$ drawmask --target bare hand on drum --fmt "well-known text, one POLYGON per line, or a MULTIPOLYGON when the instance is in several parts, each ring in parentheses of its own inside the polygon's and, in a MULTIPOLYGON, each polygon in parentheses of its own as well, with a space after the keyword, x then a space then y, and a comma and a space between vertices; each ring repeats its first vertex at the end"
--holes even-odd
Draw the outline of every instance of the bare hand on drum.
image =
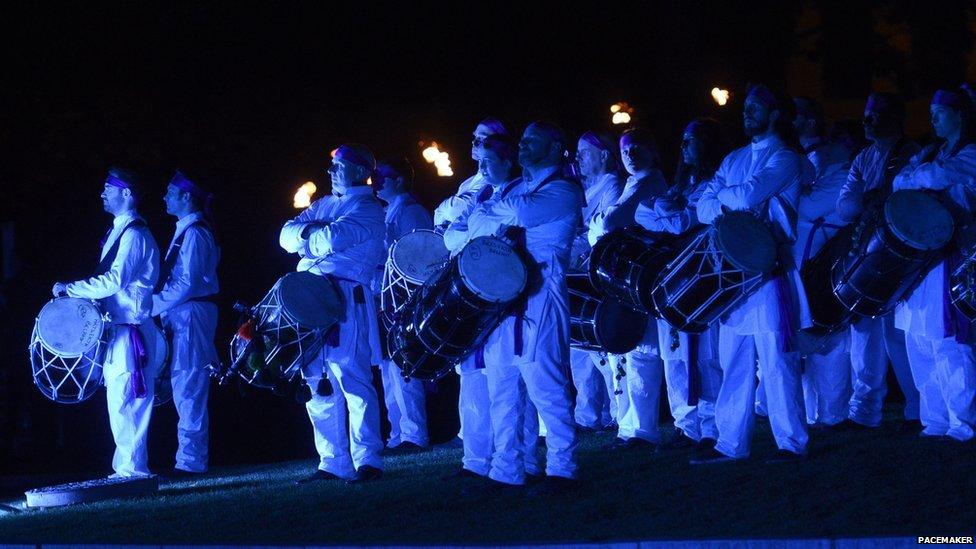
POLYGON ((66 288, 66 284, 58 282, 54 284, 52 289, 52 293, 54 297, 61 297, 67 295, 66 288))

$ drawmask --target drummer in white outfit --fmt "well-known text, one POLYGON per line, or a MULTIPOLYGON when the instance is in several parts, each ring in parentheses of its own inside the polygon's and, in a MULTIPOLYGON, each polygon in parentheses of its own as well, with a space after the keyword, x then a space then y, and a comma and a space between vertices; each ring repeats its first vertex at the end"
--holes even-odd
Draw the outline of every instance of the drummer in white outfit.
POLYGON ((467 218, 467 239, 488 235, 504 235, 524 248, 541 273, 541 285, 531 283, 524 308, 495 331, 501 335, 485 347, 486 372, 488 377, 494 449, 489 477, 496 485, 522 485, 525 481, 525 454, 529 445, 522 431, 526 417, 524 401, 533 402, 547 428, 546 478, 541 490, 561 490, 575 486, 576 468, 575 451, 577 444, 570 389, 568 292, 565 277, 573 238, 580 221, 583 192, 578 182, 566 180, 561 165, 566 144, 560 130, 549 123, 535 122, 526 128, 519 145, 519 161, 523 168, 523 177, 510 182, 479 204, 467 218))
POLYGON ((123 170, 110 169, 101 196, 105 210, 114 216, 113 226, 102 245, 101 258, 97 274, 90 278, 66 284, 55 283, 53 295, 98 300, 112 321, 107 334, 108 342, 103 371, 110 425, 116 448, 112 461, 113 477, 149 476, 147 439, 153 403, 156 372, 148 359, 157 342, 162 335, 151 321, 152 293, 159 274, 159 252, 151 232, 136 210, 140 194, 133 176, 123 170))
MULTIPOLYGON (((587 235, 590 220, 598 214, 604 212, 618 200, 624 185, 624 180, 620 175, 619 154, 617 143, 610 136, 587 131, 579 138, 576 158, 579 172, 585 186, 586 202, 582 211, 582 230, 573 243, 571 269, 582 269, 591 249, 587 235)), ((615 421, 617 406, 613 390, 613 371, 607 359, 606 353, 571 349, 572 376, 576 391, 575 421, 582 429, 601 430, 609 426, 615 421)))
MULTIPOLYGON (((617 398, 617 413, 618 433, 612 449, 627 449, 655 445, 660 441, 659 410, 663 370, 663 362, 660 356, 656 322, 648 322, 644 337, 634 350, 622 356, 612 355, 609 361, 614 371, 622 370, 617 398)), ((655 142, 650 133, 642 129, 631 129, 624 133, 619 142, 623 164, 630 175, 618 200, 603 212, 596 214, 590 221, 588 235, 589 243, 593 245, 604 235, 615 229, 633 225, 639 203, 650 201, 665 193, 667 185, 659 166, 660 160, 655 142)))
POLYGON ((301 369, 305 378, 314 391, 306 406, 313 427, 316 447, 320 456, 318 470, 304 481, 347 479, 353 482, 371 481, 382 476, 380 410, 377 394, 372 384, 371 364, 378 364, 380 353, 376 304, 370 285, 385 257, 383 245, 385 232, 383 209, 366 182, 376 166, 372 152, 360 145, 341 145, 335 152, 328 172, 332 180, 332 194, 316 201, 298 216, 284 224, 280 234, 280 244, 286 251, 300 255, 298 270, 327 276, 334 280, 343 300, 345 319, 339 323, 317 358, 301 369), (331 379, 334 386, 330 396, 320 381, 325 377, 331 379))
POLYGON ((218 310, 213 298, 220 291, 216 271, 220 254, 209 218, 211 194, 177 170, 170 182, 164 199, 168 213, 177 218, 176 229, 164 259, 157 291, 153 296, 153 316, 159 317, 170 342, 170 367, 173 399, 178 415, 178 445, 174 474, 206 472, 208 465, 208 401, 210 378, 205 366, 218 359, 214 342, 218 310))
MULTIPOLYGON (((947 274, 961 261, 956 253, 939 263, 929 272, 907 300, 896 309, 895 325, 906 332, 906 347, 913 377, 920 394, 920 417, 923 427, 922 436, 944 438, 965 441, 972 439, 976 428, 976 363, 974 359, 972 325, 950 302, 947 274)), ((976 204, 976 122, 968 95, 962 90, 938 90, 931 101, 931 122, 940 142, 923 149, 894 180, 894 189, 920 189, 940 191, 954 215, 957 226, 972 222, 972 213, 976 204)))
MULTIPOLYGON (((714 449, 702 451, 690 461, 693 465, 748 458, 755 416, 756 358, 762 375, 770 422, 779 452, 769 462, 794 461, 805 457, 808 439, 804 417, 798 353, 792 348, 794 331, 810 322, 799 323, 805 301, 800 281, 788 252, 780 249, 781 272, 719 321, 719 356, 724 376, 714 410, 719 437, 714 449)), ((700 221, 712 224, 724 209, 754 211, 764 219, 770 218, 772 200, 779 200, 782 207, 774 210, 795 209, 806 168, 806 159, 786 144, 782 138, 792 138, 794 111, 792 99, 760 85, 752 88, 744 103, 744 130, 753 139, 751 144, 734 151, 727 156, 698 202, 697 213, 700 221)), ((774 215, 774 228, 782 232, 780 239, 793 233, 795 226, 786 216, 774 215)))
MULTIPOLYGON (((816 255, 821 248, 844 224, 836 210, 837 198, 847 179, 853 152, 842 144, 826 141, 825 116, 821 105, 811 98, 796 98, 797 117, 795 123, 801 145, 814 169, 812 182, 802 187, 798 204, 797 238, 792 251, 799 267, 816 255)), ((848 417, 848 403, 851 395, 849 337, 845 328, 827 336, 819 350, 809 353, 803 360, 803 385, 807 424, 825 427, 839 424, 848 417)))
MULTIPOLYGON (((666 449, 708 448, 714 445, 718 435, 714 417, 714 405, 721 382, 721 370, 718 363, 718 325, 713 325, 702 334, 689 334, 677 331, 663 320, 656 321, 670 408, 679 436, 666 443, 666 449)), ((638 206, 635 216, 636 223, 651 231, 681 234, 700 226, 696 212, 697 202, 727 151, 719 123, 713 119, 701 118, 691 122, 683 132, 681 163, 675 183, 664 196, 638 206)))
MULTIPOLYGON (((428 446, 428 434, 425 401, 424 383, 418 379, 404 380, 401 369, 391 360, 384 358, 379 362, 386 405, 391 426, 390 437, 387 442, 387 448, 418 449, 428 446)), ((433 224, 430 214, 410 193, 414 177, 413 168, 405 158, 394 158, 379 163, 373 177, 373 186, 377 197, 386 204, 385 217, 386 235, 384 243, 387 250, 403 236, 419 229, 432 230, 433 224)))
MULTIPOLYGON (((860 317, 851 326, 850 354, 852 367, 852 395, 850 400, 847 426, 855 428, 876 427, 881 423, 883 402, 887 391, 886 377, 889 359, 899 385, 905 397, 904 418, 909 429, 919 428, 919 395, 911 375, 905 343, 905 333, 896 327, 893 312, 877 317, 860 317)), ((874 93, 868 98, 864 111, 864 124, 865 137, 873 142, 855 157, 837 202, 837 213, 844 222, 856 222, 866 207, 876 207, 890 194, 893 180, 897 174, 919 150, 919 146, 903 135, 905 107, 901 97, 891 93, 874 93)))

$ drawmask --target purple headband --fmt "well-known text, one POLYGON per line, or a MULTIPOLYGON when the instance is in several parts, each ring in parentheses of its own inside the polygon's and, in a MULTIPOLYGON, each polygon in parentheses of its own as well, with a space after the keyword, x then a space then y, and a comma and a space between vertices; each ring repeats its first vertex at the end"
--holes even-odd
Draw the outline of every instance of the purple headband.
POLYGON ((365 156, 352 147, 345 145, 341 145, 335 150, 334 158, 340 159, 365 168, 371 171, 374 169, 375 163, 372 159, 365 156))
POLYGON ((865 107, 865 111, 876 112, 882 112, 892 106, 891 102, 884 96, 876 94, 873 94, 868 97, 865 107))
POLYGON ((181 190, 190 194, 196 198, 206 200, 210 195, 210 193, 189 179, 181 172, 177 170, 171 179, 169 184, 181 190))
POLYGON ((113 170, 110 170, 104 184, 119 188, 125 188, 132 189, 133 187, 132 182, 121 178, 119 174, 113 170))
POLYGON ((775 95, 765 86, 760 84, 752 87, 748 92, 747 97, 753 97, 766 105, 771 110, 778 108, 779 103, 775 95))
POLYGON ((961 110, 963 107, 963 102, 969 100, 967 96, 954 91, 940 89, 936 91, 931 101, 931 105, 941 105, 949 107, 955 110, 961 110))
POLYGON ((525 130, 533 129, 542 133, 552 140, 560 143, 564 143, 564 137, 560 130, 551 124, 543 122, 532 122, 525 130))
POLYGON ((588 143, 593 146, 602 151, 610 151, 611 149, 607 144, 600 140, 599 136, 591 131, 588 131, 581 135, 579 140, 588 143))
POLYGON ((696 120, 692 120, 686 127, 683 132, 684 133, 698 134, 703 127, 701 123, 696 120))

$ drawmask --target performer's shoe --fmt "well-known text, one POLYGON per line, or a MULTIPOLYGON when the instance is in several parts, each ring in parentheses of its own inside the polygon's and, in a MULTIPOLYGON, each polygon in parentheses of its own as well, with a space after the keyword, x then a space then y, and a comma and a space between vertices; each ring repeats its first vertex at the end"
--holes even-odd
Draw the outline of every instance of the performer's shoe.
POLYGON ((680 451, 694 449, 698 449, 698 442, 692 439, 680 431, 679 433, 666 443, 660 445, 659 449, 662 451, 680 451))
POLYGON ((921 439, 926 441, 939 442, 953 442, 957 440, 949 436, 944 434, 931 434, 921 431, 917 436, 921 439))
POLYGON ((697 444, 697 449, 700 451, 705 451, 714 449, 717 443, 716 439, 708 437, 702 437, 697 444))
POLYGON ((486 477, 463 467, 461 467, 456 471, 448 475, 441 477, 441 480, 446 481, 453 482, 471 479, 482 479, 486 477))
POLYGON ((555 496, 577 491, 581 485, 578 480, 565 477, 555 476, 546 476, 541 482, 529 489, 528 495, 536 497, 540 497, 555 496))
POLYGON ((495 495, 514 494, 521 491, 524 487, 523 485, 510 484, 502 482, 486 477, 482 482, 470 483, 461 487, 461 493, 465 495, 495 495))
POLYGON ((440 444, 436 445, 437 448, 446 449, 459 449, 463 448, 463 440, 458 437, 454 437, 448 441, 440 444))
POLYGON ((646 450, 652 452, 656 452, 658 444, 636 437, 625 439, 617 437, 609 449, 615 451, 646 450))
POLYGON ((333 480, 342 480, 338 476, 330 472, 317 469, 314 473, 306 477, 299 479, 294 482, 297 485, 301 485, 320 481, 333 480))
POLYGON ((797 453, 792 451, 780 449, 771 457, 765 460, 765 464, 792 463, 804 462, 807 458, 807 453, 797 453))
POLYGON ((714 448, 711 448, 697 453, 689 460, 689 464, 694 465, 703 465, 721 463, 735 461, 741 458, 734 458, 722 453, 714 448))
POLYGON ((368 482, 376 480, 382 477, 382 470, 372 466, 364 465, 357 469, 355 477, 346 481, 349 484, 355 484, 368 482))
POLYGON ((878 428, 876 427, 868 426, 848 418, 841 422, 833 426, 831 430, 835 432, 854 431, 866 432, 878 428))
POLYGON ((923 427, 920 420, 915 419, 911 420, 905 420, 898 426, 898 430, 900 433, 911 434, 917 434, 922 431, 923 427))
POLYGON ((427 450, 427 447, 418 445, 418 444, 408 441, 404 441, 393 447, 386 448, 383 453, 385 455, 401 455, 418 453, 427 450))
POLYGON ((175 467, 165 472, 162 476, 164 480, 183 480, 200 478, 206 475, 206 471, 197 472, 193 471, 189 471, 175 467))

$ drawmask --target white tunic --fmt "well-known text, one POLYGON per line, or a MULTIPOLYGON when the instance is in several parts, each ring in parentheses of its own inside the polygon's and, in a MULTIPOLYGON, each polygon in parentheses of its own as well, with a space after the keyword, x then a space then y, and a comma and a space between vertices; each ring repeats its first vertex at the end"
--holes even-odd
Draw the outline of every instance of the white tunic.
POLYGON ((634 176, 629 177, 618 199, 608 208, 602 212, 595 214, 590 220, 588 227, 588 241, 592 247, 601 237, 615 229, 625 227, 634 223, 634 216, 639 204, 653 197, 659 196, 665 192, 667 185, 661 170, 653 169, 648 175, 640 179, 634 176))
MULTIPOLYGON (((856 220, 863 210, 863 198, 864 194, 884 184, 885 167, 889 164, 890 157, 896 144, 882 148, 877 143, 873 143, 857 154, 853 160, 845 183, 842 187, 838 197, 836 209, 840 218, 848 222, 856 220)), ((898 154, 898 161, 892 173, 898 173, 919 150, 918 145, 910 141, 904 141, 898 154)))
POLYGON ((433 221, 434 225, 439 227, 452 223, 460 217, 465 211, 468 208, 469 204, 487 182, 482 175, 478 172, 461 183, 456 194, 446 199, 434 210, 433 221))

